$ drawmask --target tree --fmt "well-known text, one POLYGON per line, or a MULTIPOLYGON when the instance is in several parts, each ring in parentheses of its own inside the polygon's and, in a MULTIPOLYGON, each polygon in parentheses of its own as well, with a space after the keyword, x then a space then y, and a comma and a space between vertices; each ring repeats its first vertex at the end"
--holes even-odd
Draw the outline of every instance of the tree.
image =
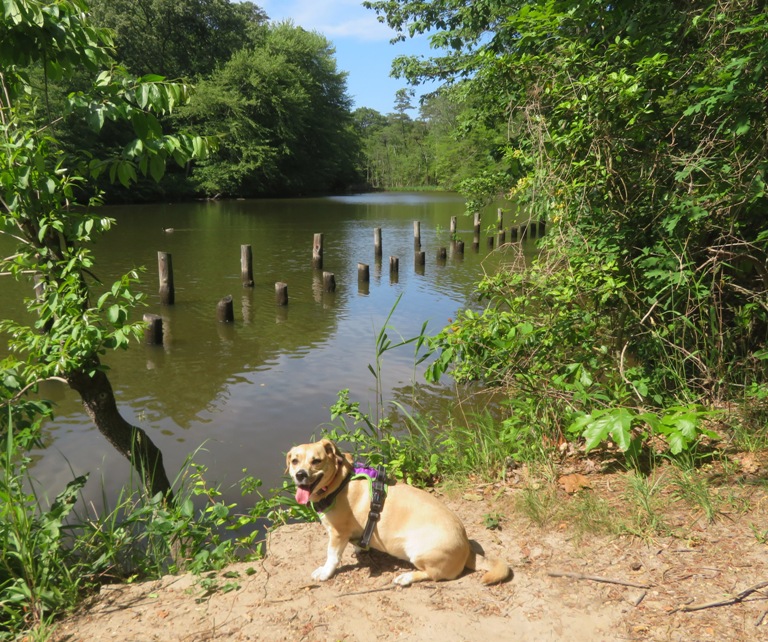
POLYGON ((3 320, 0 329, 8 336, 12 355, 1 365, 5 376, 0 384, 12 391, 1 396, 12 401, 44 379, 62 379, 81 396, 85 409, 103 435, 131 461, 152 493, 169 493, 170 484, 163 466, 162 455, 143 428, 130 425, 120 414, 101 354, 128 345, 130 338, 142 332, 142 324, 129 321, 129 312, 141 299, 130 290, 138 275, 134 271, 105 289, 97 279, 89 245, 114 224, 98 210, 99 197, 93 193, 92 181, 102 174, 128 187, 140 174, 160 179, 170 158, 181 164, 205 155, 211 143, 197 136, 164 134, 158 119, 188 99, 190 89, 186 84, 168 83, 158 76, 133 77, 115 64, 110 55, 113 43, 108 32, 93 26, 83 0, 10 0, 4 3, 0 35, 0 139, 3 150, 0 172, 0 233, 13 239, 18 247, 12 255, 0 259, 0 273, 34 284, 34 294, 25 304, 35 321, 3 320), (57 126, 67 114, 77 115, 98 133, 110 121, 133 129, 133 140, 112 156, 97 157, 86 151, 65 150, 57 137, 57 126), (41 86, 30 82, 36 69, 43 79, 59 79, 84 68, 93 78, 88 89, 69 95, 65 113, 54 113, 46 92, 47 82, 41 86))
POLYGON ((199 83, 198 90, 188 107, 180 111, 181 121, 201 132, 220 135, 224 143, 217 154, 195 168, 193 178, 204 193, 245 196, 272 194, 297 194, 329 191, 356 181, 355 164, 358 145, 353 129, 345 73, 337 71, 331 44, 321 35, 308 32, 289 23, 283 23, 266 29, 262 43, 238 51, 222 67, 220 72, 199 83))
POLYGON ((96 24, 113 29, 115 33, 116 58, 135 74, 157 73, 170 78, 196 78, 214 73, 216 67, 228 61, 234 53, 257 39, 268 18, 263 10, 251 2, 231 2, 227 0, 93 0, 93 19, 96 24))
MULTIPOLYGON (((547 219, 546 262, 553 276, 535 271, 485 284, 499 301, 498 313, 456 340, 471 351, 490 327, 511 339, 492 362, 508 370, 495 380, 522 382, 520 350, 538 355, 535 363, 549 367, 536 382, 590 383, 577 403, 573 386, 563 395, 576 406, 593 403, 667 403, 692 400, 716 402, 747 389, 765 395, 764 345, 768 333, 768 231, 765 216, 768 136, 764 124, 768 118, 768 16, 758 0, 710 2, 533 0, 512 3, 451 0, 366 2, 403 35, 430 31, 432 43, 451 47, 450 54, 428 60, 399 58, 395 68, 412 81, 437 77, 484 98, 474 105, 477 117, 503 123, 507 141, 500 158, 507 171, 503 181, 489 181, 490 192, 511 194, 533 220, 547 219), (512 332, 520 313, 498 324, 510 300, 521 313, 524 293, 538 287, 539 312, 527 307, 524 315, 536 332, 512 332), (622 359, 630 353, 638 364, 629 371, 622 359), (559 324, 546 317, 555 310, 564 312, 559 324), (552 327, 575 330, 555 337, 552 327), (585 368, 600 375, 580 378, 585 368), (601 379, 614 372, 611 386, 601 379), (607 394, 601 401, 589 390, 607 394)), ((468 356, 476 365, 489 355, 468 356)))

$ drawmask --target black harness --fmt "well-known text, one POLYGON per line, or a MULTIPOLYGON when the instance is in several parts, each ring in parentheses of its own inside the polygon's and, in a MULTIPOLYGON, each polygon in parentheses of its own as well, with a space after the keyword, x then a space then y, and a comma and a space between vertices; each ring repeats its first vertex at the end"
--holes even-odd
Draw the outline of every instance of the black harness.
POLYGON ((367 522, 362 536, 358 544, 359 548, 364 550, 368 550, 371 537, 375 528, 376 524, 380 519, 386 494, 386 471, 384 465, 382 464, 374 471, 376 475, 371 477, 371 504, 367 522))
POLYGON ((330 509, 334 503, 338 495, 352 479, 367 477, 371 479, 371 503, 367 522, 362 536, 357 546, 365 550, 369 549, 370 541, 377 523, 380 519, 386 495, 386 470, 383 464, 374 469, 367 466, 362 462, 356 462, 352 472, 345 477, 337 489, 327 496, 311 504, 317 513, 323 513, 330 509))

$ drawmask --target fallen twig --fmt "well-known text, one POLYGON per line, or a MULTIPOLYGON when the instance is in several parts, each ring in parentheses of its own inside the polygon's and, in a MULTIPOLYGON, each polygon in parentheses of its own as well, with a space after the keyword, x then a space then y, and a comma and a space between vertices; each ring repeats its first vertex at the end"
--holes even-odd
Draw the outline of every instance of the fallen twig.
POLYGON ((768 586, 768 581, 764 581, 742 591, 736 595, 726 599, 717 601, 680 607, 674 611, 689 612, 722 606, 727 606, 741 602, 747 597, 753 593, 759 591, 768 586))
POLYGON ((766 609, 757 619, 754 626, 758 627, 760 626, 765 618, 768 614, 768 609, 766 609))
POLYGON ((580 573, 560 571, 553 571, 546 573, 550 576, 555 577, 567 577, 572 579, 593 581, 603 583, 614 584, 636 588, 649 589, 653 585, 636 583, 623 580, 613 579, 596 576, 585 575, 580 573))
POLYGON ((393 585, 372 589, 357 591, 350 592, 339 594, 339 597, 343 597, 357 595, 379 592, 392 590, 396 588, 396 585, 393 585))

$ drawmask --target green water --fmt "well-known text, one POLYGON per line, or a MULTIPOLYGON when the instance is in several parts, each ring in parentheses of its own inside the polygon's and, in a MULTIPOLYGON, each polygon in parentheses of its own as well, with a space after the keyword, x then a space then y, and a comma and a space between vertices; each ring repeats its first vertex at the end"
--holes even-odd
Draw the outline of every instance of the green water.
MULTIPOLYGON (((375 338, 398 299, 388 332, 392 338, 416 336, 427 321, 427 333, 439 330, 463 307, 476 304, 472 287, 484 272, 514 258, 514 250, 489 252, 484 231, 478 249, 473 249, 472 220, 463 216, 463 201, 454 194, 400 193, 305 199, 214 202, 104 208, 119 224, 96 245, 97 275, 106 285, 131 268, 145 266, 141 287, 148 295, 148 306, 142 311, 162 315, 166 334, 164 346, 133 345, 129 350, 106 356, 121 412, 131 421, 144 427, 163 452, 171 479, 192 450, 203 447, 196 460, 209 466, 208 478, 229 485, 241 477, 243 468, 269 485, 278 484, 283 472, 283 454, 291 445, 316 437, 330 418, 329 409, 340 389, 349 388, 351 398, 366 408, 375 401, 375 381, 368 368, 375 360, 375 338), (158 294, 157 252, 172 253, 175 287, 175 306, 162 306, 158 294), (324 270, 334 273, 337 286, 334 294, 323 293, 321 272, 311 268, 313 234, 324 233, 324 270), (255 287, 243 288, 240 274, 240 245, 252 245, 255 287), (216 322, 216 301, 230 294, 234 296, 235 324, 216 322), (466 242, 463 257, 451 252, 449 230, 451 216, 458 216, 458 237, 466 242), (425 267, 418 271, 414 261, 414 221, 420 221, 425 267), (288 283, 289 303, 284 309, 275 305, 275 282, 288 283), (368 290, 358 288, 358 262, 371 266, 368 290), (374 258, 374 231, 382 228, 383 261, 374 258), (399 257, 398 280, 390 277, 389 256, 399 257), (442 264, 437 257, 439 246, 448 248, 449 258, 442 264)), ((56 401, 56 418, 45 426, 46 449, 35 454, 34 474, 42 487, 57 492, 75 473, 92 472, 87 491, 97 504, 103 487, 111 497, 130 476, 129 464, 115 452, 82 412, 75 394, 62 385, 45 385, 43 395, 56 401)), ((425 386, 410 346, 385 355, 382 379, 384 396, 447 419, 455 402, 449 387, 425 386), (418 398, 412 397, 414 379, 418 385, 418 398)), ((0 280, 0 309, 3 317, 23 317, 20 299, 28 286, 0 280)), ((483 228, 496 222, 496 206, 483 213, 483 228)))

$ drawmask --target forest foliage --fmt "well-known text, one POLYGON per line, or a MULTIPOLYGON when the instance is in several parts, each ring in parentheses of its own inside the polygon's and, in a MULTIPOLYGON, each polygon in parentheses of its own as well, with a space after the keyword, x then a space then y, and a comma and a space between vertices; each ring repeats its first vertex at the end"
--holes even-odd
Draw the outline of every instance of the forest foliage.
MULTIPOLYGON (((318 194, 368 188, 380 189, 416 187, 458 189, 464 180, 497 171, 506 137, 502 120, 476 122, 472 94, 447 88, 416 106, 411 89, 401 89, 393 98, 393 110, 385 115, 362 105, 354 109, 346 87, 346 72, 338 68, 333 43, 321 34, 307 31, 289 22, 274 23, 256 3, 225 0, 93 0, 88 4, 91 22, 112 31, 115 62, 135 76, 151 75, 195 87, 187 103, 158 120, 163 126, 215 136, 223 143, 204 160, 160 172, 160 163, 153 165, 154 175, 128 190, 104 177, 98 185, 108 201, 318 194)), ((106 151, 130 158, 133 131, 107 117, 98 135, 81 120, 65 116, 67 96, 88 86, 87 70, 64 76, 51 63, 30 68, 37 85, 46 90, 48 110, 64 118, 57 125, 57 136, 66 147, 99 155, 106 151)))
POLYGON ((562 0, 469 3, 458 0, 415 1, 366 2, 403 36, 429 32, 434 44, 450 47, 445 55, 426 60, 400 58, 395 65, 408 79, 441 78, 452 90, 483 98, 472 106, 476 122, 506 123, 507 138, 500 148, 501 168, 486 185, 515 199, 527 216, 548 222, 540 259, 525 271, 490 276, 479 286, 490 306, 481 314, 468 311, 435 341, 442 354, 430 372, 435 378, 450 367, 459 379, 482 379, 508 388, 518 416, 543 426, 557 440, 574 435, 615 441, 627 452, 635 436, 648 443, 667 424, 643 420, 645 409, 687 408, 673 443, 699 444, 704 408, 741 407, 729 421, 764 434, 768 316, 768 231, 766 183, 768 164, 768 18, 764 3, 757 0, 613 2, 562 0))

